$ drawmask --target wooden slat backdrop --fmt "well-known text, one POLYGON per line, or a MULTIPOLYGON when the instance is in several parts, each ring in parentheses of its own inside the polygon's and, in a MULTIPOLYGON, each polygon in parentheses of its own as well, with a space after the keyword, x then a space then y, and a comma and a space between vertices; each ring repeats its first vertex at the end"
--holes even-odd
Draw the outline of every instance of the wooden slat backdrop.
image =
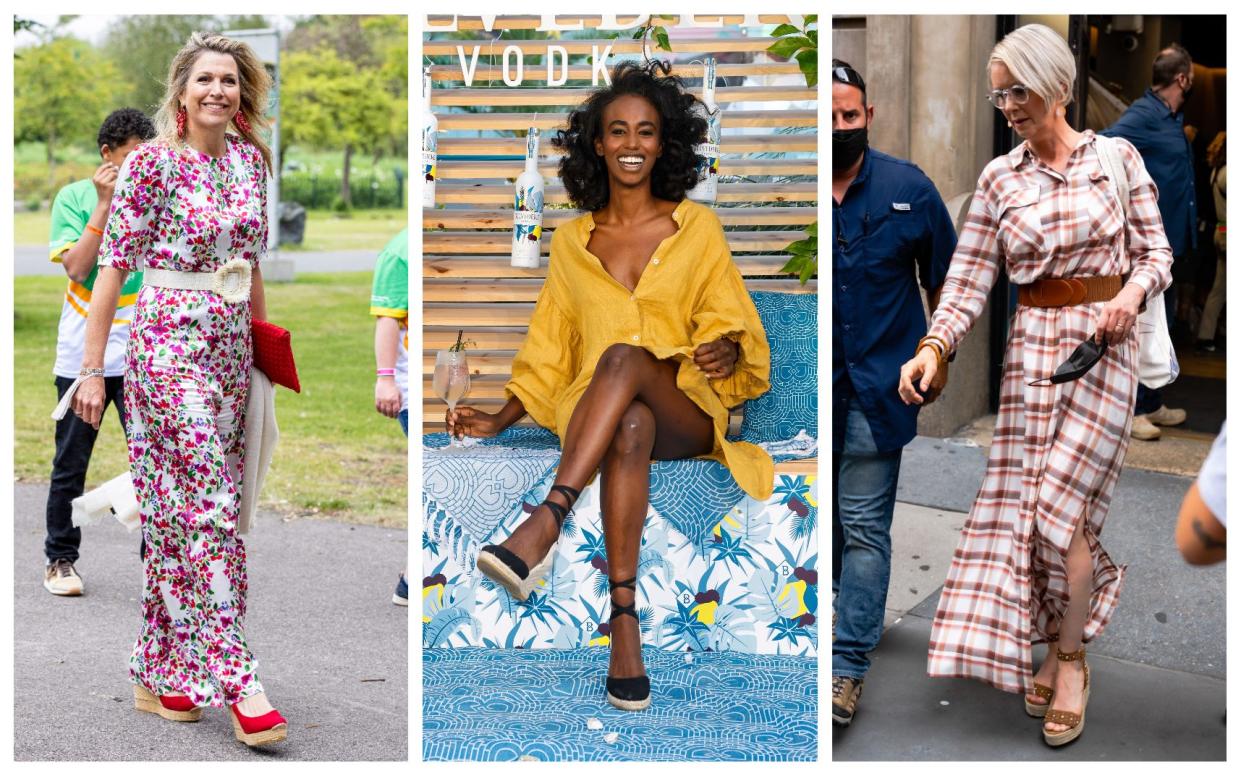
MULTIPOLYGON (((493 39, 487 36, 474 39, 429 41, 424 43, 423 54, 429 56, 458 56, 457 48, 462 46, 468 59, 475 45, 480 48, 480 58, 490 55, 501 56, 506 48, 515 47, 524 54, 545 55, 549 44, 561 47, 571 54, 591 54, 596 50, 602 53, 610 47, 612 55, 643 54, 643 43, 638 40, 623 38, 532 40, 493 39)), ((676 37, 672 43, 673 54, 698 54, 749 53, 765 52, 777 39, 769 37, 745 37, 723 38, 705 35, 690 37, 676 37)), ((655 50, 653 42, 650 47, 652 56, 669 54, 661 50, 655 50)), ((546 69, 544 65, 528 69, 546 69)))
MULTIPOLYGON (((515 15, 497 18, 490 30, 533 30, 541 26, 543 17, 539 15, 515 15)), ((558 15, 554 16, 555 24, 563 26, 580 24, 589 29, 596 28, 604 22, 601 15, 558 15)), ((693 14, 692 22, 703 25, 713 24, 742 25, 747 17, 737 14, 716 15, 706 14, 693 14)), ((483 31, 485 28, 481 17, 456 17, 456 26, 459 31, 483 31)), ((428 15, 426 32, 436 33, 438 27, 445 27, 453 22, 453 17, 442 15, 428 15)), ((776 25, 789 22, 789 17, 785 15, 759 14, 758 21, 762 24, 776 25)), ((633 14, 621 14, 615 19, 620 23, 636 22, 639 17, 633 14)), ((677 24, 682 17, 678 14, 668 14, 671 18, 660 22, 668 26, 677 24)))
MULTIPOLYGON (((546 270, 546 257, 539 268, 513 268, 509 261, 513 182, 524 166, 520 159, 470 159, 465 157, 524 156, 525 137, 460 137, 459 132, 521 131, 533 125, 542 131, 540 170, 546 180, 543 249, 546 256, 554 229, 577 217, 557 177, 559 153, 549 140, 565 123, 568 112, 590 95, 591 66, 578 63, 568 66, 569 84, 548 89, 546 65, 526 65, 522 87, 505 86, 498 64, 505 46, 516 45, 526 54, 545 54, 549 45, 561 46, 576 55, 611 46, 613 54, 640 54, 642 45, 623 34, 617 39, 491 40, 478 17, 458 18, 458 28, 481 36, 474 40, 435 40, 424 43, 425 54, 456 56, 459 44, 469 59, 475 44, 481 49, 471 85, 466 87, 458 63, 432 66, 433 103, 440 129, 436 210, 424 210, 422 275, 424 284, 422 377, 424 431, 442 430, 445 407, 430 388, 436 351, 450 346, 461 328, 474 343, 469 356, 472 380, 466 402, 492 411, 502 405, 513 356, 523 340, 546 270), (525 112, 471 112, 462 109, 488 106, 529 107, 525 112)), ((735 261, 750 288, 794 292, 818 290, 814 280, 805 287, 778 271, 789 258, 783 251, 790 242, 805 238, 804 227, 818 219, 816 179, 788 182, 787 176, 817 176, 818 133, 788 134, 770 133, 770 129, 817 126, 817 92, 799 79, 790 85, 766 85, 762 78, 800 74, 794 62, 719 62, 717 77, 749 79, 743 86, 718 86, 716 100, 724 105, 723 128, 735 132, 724 135, 716 211, 725 226, 735 261), (764 102, 798 102, 796 109, 763 109, 764 102), (792 152, 800 157, 774 158, 758 156, 792 152), (728 103, 746 103, 744 110, 728 110, 728 103)), ((743 37, 734 26, 723 38, 708 30, 678 32, 672 40, 673 56, 739 53, 756 58, 774 41, 767 37, 743 37)), ((686 79, 695 94, 701 94, 702 63, 674 63, 674 73, 686 79)), ((536 28, 540 16, 497 17, 492 30, 536 28)), ((816 461, 781 465, 781 473, 814 474, 816 461)), ((560 25, 585 19, 588 27, 599 24, 599 17, 557 16, 560 25)), ((763 24, 785 23, 785 16, 760 15, 763 24)), ((429 31, 449 18, 431 16, 429 31)), ((741 24, 741 15, 724 16, 729 25, 741 24)), ((698 16, 702 22, 720 17, 698 16)))
MULTIPOLYGON (((524 130, 532 126, 544 131, 558 130, 566 127, 565 113, 512 113, 489 114, 465 113, 445 114, 439 121, 440 131, 455 130, 524 130)), ((728 129, 739 127, 804 127, 815 126, 818 112, 809 110, 762 111, 756 110, 726 112, 722 118, 722 127, 728 129)))
MULTIPOLYGON (((796 62, 766 62, 762 63, 717 63, 717 78, 748 76, 793 75, 801 73, 796 62)), ((490 82, 502 83, 503 73, 500 67, 484 63, 484 50, 480 48, 479 61, 473 73, 472 86, 486 86, 490 82)), ((460 65, 437 65, 432 67, 432 79, 436 82, 464 82, 460 65)), ((703 65, 699 63, 677 63, 672 66, 671 73, 692 82, 703 77, 703 65)), ((593 73, 590 64, 569 64, 567 76, 570 82, 591 81, 593 73)), ((539 82, 547 80, 547 72, 545 64, 524 66, 524 82, 539 82)), ((553 71, 554 77, 562 77, 562 69, 557 61, 553 71)), ((468 60, 472 58, 472 43, 464 48, 468 60)), ((502 55, 502 46, 497 53, 493 48, 492 53, 502 55)))

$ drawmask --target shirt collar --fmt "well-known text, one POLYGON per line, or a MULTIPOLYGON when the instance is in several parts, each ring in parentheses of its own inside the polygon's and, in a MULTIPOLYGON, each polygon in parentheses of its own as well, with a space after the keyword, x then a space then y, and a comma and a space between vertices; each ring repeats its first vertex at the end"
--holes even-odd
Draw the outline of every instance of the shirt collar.
MULTIPOLYGON (((1021 170, 1025 165, 1037 163, 1037 157, 1027 141, 1024 141, 1007 154, 1011 168, 1015 171, 1021 170)), ((1074 156, 1081 148, 1094 143, 1096 136, 1093 130, 1086 129, 1070 153, 1070 157, 1074 156)))
POLYGON ((873 156, 871 147, 867 146, 863 151, 863 159, 861 167, 858 174, 848 188, 864 185, 868 179, 873 156))
MULTIPOLYGON (((590 233, 595 229, 595 223, 593 219, 593 212, 586 210, 580 218, 579 232, 582 244, 585 245, 589 238, 590 233)), ((692 201, 688 198, 684 198, 677 206, 672 213, 671 216, 678 226, 678 233, 683 229, 685 217, 692 201)))
POLYGON ((1179 114, 1171 109, 1169 105, 1156 93, 1153 87, 1148 87, 1143 97, 1149 99, 1159 112, 1159 115, 1170 118, 1176 118, 1179 114))

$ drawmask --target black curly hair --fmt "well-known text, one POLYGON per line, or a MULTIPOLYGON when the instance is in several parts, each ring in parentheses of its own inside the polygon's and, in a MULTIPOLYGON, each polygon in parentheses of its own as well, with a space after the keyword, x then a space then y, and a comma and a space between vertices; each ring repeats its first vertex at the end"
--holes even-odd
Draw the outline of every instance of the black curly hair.
POLYGON ((144 141, 149 140, 155 136, 155 129, 151 119, 139 110, 132 108, 123 108, 114 111, 105 118, 99 130, 97 137, 97 146, 107 145, 110 149, 115 149, 125 144, 130 138, 137 137, 144 141))
POLYGON ((611 75, 611 86, 599 89, 569 115, 568 128, 559 131, 552 143, 565 152, 559 166, 559 174, 571 202, 580 209, 594 211, 606 206, 609 200, 609 183, 605 160, 596 154, 595 143, 602 133, 603 110, 615 99, 624 95, 638 95, 649 101, 660 115, 662 155, 655 161, 650 180, 652 194, 661 199, 679 203, 697 182, 695 145, 703 141, 707 131, 707 121, 693 108, 699 100, 687 92, 681 79, 670 75, 671 67, 665 61, 652 60, 644 64, 628 61, 617 64, 611 75))

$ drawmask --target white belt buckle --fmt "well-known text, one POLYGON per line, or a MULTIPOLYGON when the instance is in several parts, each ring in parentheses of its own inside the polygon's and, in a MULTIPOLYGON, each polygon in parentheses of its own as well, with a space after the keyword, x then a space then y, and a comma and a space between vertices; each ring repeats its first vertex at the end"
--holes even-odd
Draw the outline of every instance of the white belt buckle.
POLYGON ((248 261, 241 259, 233 259, 223 265, 215 271, 212 283, 212 290, 216 293, 226 302, 234 304, 247 300, 250 294, 251 280, 251 267, 248 261))

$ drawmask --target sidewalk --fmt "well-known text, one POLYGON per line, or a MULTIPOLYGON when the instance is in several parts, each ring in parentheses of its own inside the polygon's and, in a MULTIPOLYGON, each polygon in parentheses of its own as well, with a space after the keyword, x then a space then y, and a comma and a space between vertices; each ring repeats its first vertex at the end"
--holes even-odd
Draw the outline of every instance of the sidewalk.
POLYGON ((18 760, 260 760, 404 760, 408 758, 407 610, 389 602, 398 574, 406 561, 407 537, 405 531, 309 520, 283 521, 276 515, 260 514, 253 532, 245 538, 249 562, 247 640, 260 661, 260 676, 273 702, 290 721, 286 743, 253 752, 235 740, 226 710, 208 710, 197 724, 177 724, 134 710, 126 662, 138 630, 141 587, 138 535, 113 522, 84 528, 79 569, 87 588, 85 597, 57 598, 42 589, 45 484, 14 484, 14 758, 18 760))
POLYGON ((926 648, 938 598, 962 526, 985 467, 985 449, 920 437, 905 450, 893 528, 893 565, 883 640, 875 652, 855 721, 849 728, 832 727, 834 761, 898 760, 1222 760, 1225 755, 1225 567, 1193 568, 1182 562, 1171 537, 1175 516, 1191 479, 1127 467, 1122 474, 1101 540, 1114 560, 1128 566, 1119 609, 1102 637, 1089 647, 1092 683, 1086 730, 1077 742, 1059 751, 1042 743, 1039 722, 1025 715, 1020 696, 1003 693, 976 681, 926 677, 926 648))

